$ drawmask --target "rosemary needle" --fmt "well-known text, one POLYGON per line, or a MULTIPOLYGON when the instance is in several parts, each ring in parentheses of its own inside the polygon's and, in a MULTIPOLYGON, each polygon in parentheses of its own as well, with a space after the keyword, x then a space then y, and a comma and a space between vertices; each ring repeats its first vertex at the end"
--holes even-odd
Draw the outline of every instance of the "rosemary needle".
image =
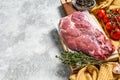
POLYGON ((60 59, 62 63, 69 65, 71 65, 73 67, 83 67, 90 64, 97 64, 97 60, 98 62, 100 61, 92 57, 86 55, 81 52, 67 52, 65 51, 61 53, 63 55, 61 56, 55 56, 60 59))

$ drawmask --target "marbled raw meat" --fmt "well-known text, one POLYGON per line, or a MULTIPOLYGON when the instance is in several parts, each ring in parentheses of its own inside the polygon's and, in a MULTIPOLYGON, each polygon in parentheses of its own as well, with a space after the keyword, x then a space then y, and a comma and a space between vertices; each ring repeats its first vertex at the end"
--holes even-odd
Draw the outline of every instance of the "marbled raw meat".
POLYGON ((74 51, 81 51, 86 54, 90 55, 98 59, 100 59, 104 60, 113 53, 115 49, 113 45, 112 44, 109 39, 106 38, 106 37, 96 26, 92 25, 92 24, 89 18, 84 13, 77 11, 79 12, 76 12, 72 13, 72 14, 60 19, 60 33, 64 42, 65 42, 66 46, 68 46, 68 48, 74 51))

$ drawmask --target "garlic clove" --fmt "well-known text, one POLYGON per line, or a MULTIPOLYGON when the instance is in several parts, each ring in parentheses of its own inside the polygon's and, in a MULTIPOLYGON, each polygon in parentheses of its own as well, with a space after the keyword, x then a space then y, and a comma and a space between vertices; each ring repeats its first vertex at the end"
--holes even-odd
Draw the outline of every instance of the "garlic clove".
POLYGON ((120 74, 120 64, 118 63, 116 65, 115 63, 115 67, 114 65, 112 72, 113 71, 114 74, 120 74))

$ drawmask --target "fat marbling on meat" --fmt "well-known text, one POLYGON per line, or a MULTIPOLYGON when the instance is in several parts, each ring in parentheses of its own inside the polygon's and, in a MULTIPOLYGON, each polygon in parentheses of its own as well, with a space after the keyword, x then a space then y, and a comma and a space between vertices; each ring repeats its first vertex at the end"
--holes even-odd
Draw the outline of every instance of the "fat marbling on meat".
POLYGON ((60 34, 63 40, 68 48, 74 51, 79 51, 77 52, 81 51, 86 54, 89 55, 90 55, 98 59, 100 59, 104 60, 113 53, 115 49, 113 45, 112 44, 109 39, 107 39, 105 35, 94 25, 92 23, 88 17, 89 16, 87 16, 82 12, 78 12, 80 11, 76 12, 75 12, 70 15, 67 16, 60 19, 60 22, 59 26, 60 30, 60 34))

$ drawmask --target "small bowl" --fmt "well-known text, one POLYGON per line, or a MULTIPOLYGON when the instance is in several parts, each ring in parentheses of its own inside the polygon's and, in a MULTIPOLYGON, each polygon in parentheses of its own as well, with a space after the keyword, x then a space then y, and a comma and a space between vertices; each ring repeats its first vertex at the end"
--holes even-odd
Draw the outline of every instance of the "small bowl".
POLYGON ((96 4, 96 1, 94 0, 72 0, 73 5, 76 9, 81 11, 86 10, 93 8, 96 4), (88 2, 89 2, 89 3, 88 4, 88 2))

